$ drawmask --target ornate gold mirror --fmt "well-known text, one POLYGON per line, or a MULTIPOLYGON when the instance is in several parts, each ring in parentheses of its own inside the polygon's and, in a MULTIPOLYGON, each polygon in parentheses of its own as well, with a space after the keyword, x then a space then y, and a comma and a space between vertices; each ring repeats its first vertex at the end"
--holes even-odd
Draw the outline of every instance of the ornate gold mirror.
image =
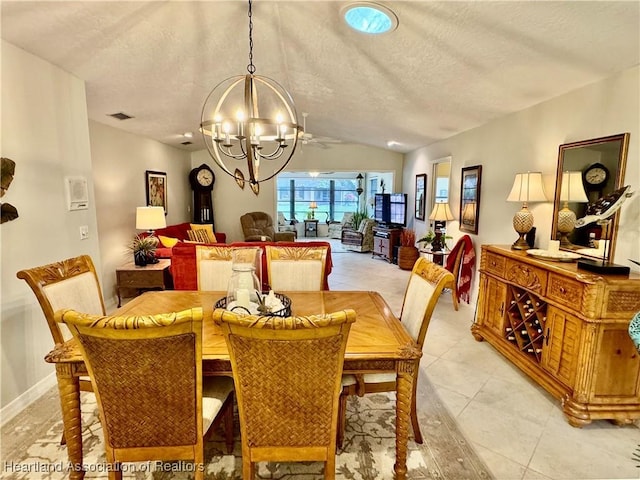
POLYGON ((574 228, 575 220, 585 216, 588 204, 610 194, 623 186, 629 138, 629 133, 615 135, 560 145, 559 149, 551 237, 561 241, 561 249, 571 250, 583 255, 613 261, 618 227, 618 213, 614 214, 605 228, 596 221, 580 228, 574 228))

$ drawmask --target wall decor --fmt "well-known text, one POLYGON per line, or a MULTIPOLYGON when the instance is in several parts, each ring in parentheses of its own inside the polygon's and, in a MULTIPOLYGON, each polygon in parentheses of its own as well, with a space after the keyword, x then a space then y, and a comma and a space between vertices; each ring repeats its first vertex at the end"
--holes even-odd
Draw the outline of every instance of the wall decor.
POLYGON ((166 172, 150 171, 146 171, 146 194, 147 206, 162 206, 165 211, 166 216, 168 211, 167 204, 167 176, 166 172))
POLYGON ((427 174, 417 174, 415 182, 415 220, 425 220, 425 201, 427 174))
POLYGON ((481 181, 482 165, 467 167, 462 168, 461 183, 460 207, 459 216, 460 220, 459 227, 460 231, 476 234, 478 233, 478 225, 480 202, 481 181))

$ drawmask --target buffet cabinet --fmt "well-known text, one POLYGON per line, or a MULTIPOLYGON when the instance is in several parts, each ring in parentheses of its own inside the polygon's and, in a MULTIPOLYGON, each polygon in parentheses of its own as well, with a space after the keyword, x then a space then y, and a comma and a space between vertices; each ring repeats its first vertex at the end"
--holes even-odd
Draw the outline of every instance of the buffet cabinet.
POLYGON ((631 423, 640 416, 640 357, 628 333, 628 326, 634 314, 640 310, 640 276, 597 275, 577 269, 576 263, 561 263, 534 258, 523 251, 514 251, 508 246, 483 245, 481 249, 480 280, 477 314, 471 331, 477 341, 485 340, 552 395, 561 400, 564 414, 571 425, 579 427, 598 419, 609 419, 619 424, 631 423))

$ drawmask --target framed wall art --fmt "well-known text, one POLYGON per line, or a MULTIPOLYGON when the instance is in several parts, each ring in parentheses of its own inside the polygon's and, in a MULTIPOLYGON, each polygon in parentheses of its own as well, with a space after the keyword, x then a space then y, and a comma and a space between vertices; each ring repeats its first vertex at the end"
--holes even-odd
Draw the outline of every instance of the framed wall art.
POLYGON ((427 174, 417 174, 415 182, 415 220, 425 220, 425 203, 427 174))
POLYGON ((460 223, 459 230, 466 232, 476 234, 478 233, 478 223, 480 203, 481 180, 482 166, 478 165, 476 166, 466 167, 462 168, 460 204, 460 211, 459 213, 460 223))
POLYGON ((147 206, 163 206, 166 215, 168 211, 167 206, 167 176, 166 172, 150 171, 146 171, 146 194, 147 206))

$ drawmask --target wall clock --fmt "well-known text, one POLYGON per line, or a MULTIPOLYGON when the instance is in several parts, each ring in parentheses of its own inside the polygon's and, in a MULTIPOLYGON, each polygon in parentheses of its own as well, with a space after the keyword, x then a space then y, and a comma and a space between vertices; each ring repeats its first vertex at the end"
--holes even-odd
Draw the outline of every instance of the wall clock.
POLYGON ((189 180, 194 196, 194 223, 207 224, 214 224, 212 197, 212 192, 215 180, 215 174, 207 164, 203 164, 191 170, 189 174, 189 180))

